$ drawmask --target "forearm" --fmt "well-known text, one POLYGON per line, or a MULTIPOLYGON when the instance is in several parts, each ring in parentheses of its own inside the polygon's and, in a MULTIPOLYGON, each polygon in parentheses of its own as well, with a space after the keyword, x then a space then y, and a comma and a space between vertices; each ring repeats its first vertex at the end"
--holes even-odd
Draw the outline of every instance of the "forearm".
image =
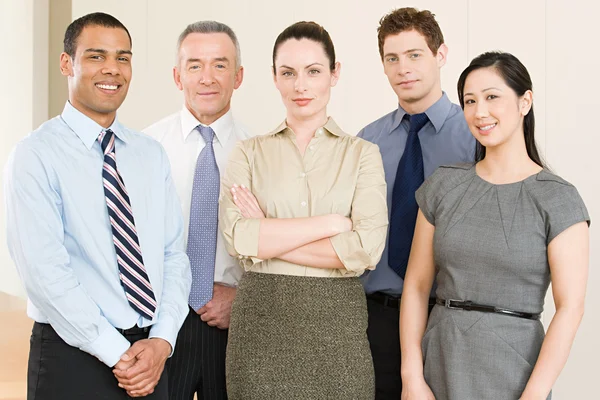
POLYGON ((303 218, 290 218, 286 219, 274 218, 266 218, 260 220, 257 258, 264 259, 279 258, 284 254, 315 241, 333 236, 339 232, 331 215, 318 216, 303 218))
POLYGON ((411 285, 405 285, 402 297, 400 316, 401 369, 401 376, 404 381, 414 379, 423 379, 423 358, 421 348, 421 344, 426 327, 428 314, 428 303, 429 291, 425 290, 421 290, 411 285))
POLYGON ((285 261, 301 265, 305 265, 316 268, 331 269, 343 269, 345 268, 334 249, 329 238, 328 238, 318 240, 295 249, 281 255, 279 258, 285 261))
POLYGON ((583 314, 583 309, 579 307, 569 308, 564 307, 557 310, 549 327, 533 371, 522 395, 520 399, 546 399, 559 374, 563 368, 566 362, 577 330, 583 314))

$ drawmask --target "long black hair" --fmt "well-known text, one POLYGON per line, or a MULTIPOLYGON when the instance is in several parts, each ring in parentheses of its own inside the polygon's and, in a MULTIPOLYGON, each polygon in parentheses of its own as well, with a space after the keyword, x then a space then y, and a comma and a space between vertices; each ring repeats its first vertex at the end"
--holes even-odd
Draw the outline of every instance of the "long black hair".
MULTIPOLYGON (((503 52, 486 52, 474 58, 466 69, 461 74, 457 84, 458 96, 461 106, 464 110, 464 88, 467 77, 473 71, 484 68, 494 68, 507 84, 518 96, 522 96, 525 92, 532 89, 532 82, 529 74, 525 66, 512 54, 503 52)), ((545 167, 544 163, 538 152, 534 136, 535 124, 533 105, 524 119, 523 124, 524 137, 527 153, 530 159, 540 166, 545 167)), ((475 162, 481 161, 485 156, 486 152, 486 148, 476 141, 475 158, 475 162)))

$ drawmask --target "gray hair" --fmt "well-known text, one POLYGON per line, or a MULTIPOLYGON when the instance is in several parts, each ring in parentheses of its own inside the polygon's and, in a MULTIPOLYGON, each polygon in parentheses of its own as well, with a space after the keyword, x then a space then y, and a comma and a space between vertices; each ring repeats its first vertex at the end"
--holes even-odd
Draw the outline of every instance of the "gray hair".
POLYGON ((239 42, 236 35, 232 29, 227 25, 216 21, 208 20, 206 21, 199 21, 189 24, 180 35, 177 42, 177 52, 178 54, 181 47, 181 45, 187 36, 193 33, 209 34, 212 33, 226 33, 234 44, 236 52, 236 70, 241 66, 241 52, 239 42))

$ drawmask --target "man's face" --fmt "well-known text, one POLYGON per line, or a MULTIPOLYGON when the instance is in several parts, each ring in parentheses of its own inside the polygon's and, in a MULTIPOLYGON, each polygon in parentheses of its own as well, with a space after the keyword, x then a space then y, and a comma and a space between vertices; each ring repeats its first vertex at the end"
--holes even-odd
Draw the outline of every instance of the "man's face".
POLYGON ((131 43, 126 31, 120 28, 108 28, 100 26, 86 26, 77 39, 76 53, 73 58, 65 53, 61 53, 61 74, 68 76, 69 94, 69 100, 74 107, 103 126, 108 127, 115 118, 116 112, 126 97, 132 75, 131 58, 131 43))
POLYGON ((437 100, 441 92, 440 77, 440 69, 445 63, 446 49, 445 45, 440 46, 436 55, 430 50, 424 36, 414 30, 410 30, 386 37, 383 46, 383 60, 384 70, 393 89, 397 95, 400 105, 413 105, 421 103, 430 103, 427 107, 437 100))
POLYGON ((185 38, 180 47, 178 57, 178 64, 173 70, 175 82, 178 88, 184 92, 186 106, 193 115, 201 122, 208 125, 215 121, 229 111, 233 91, 241 85, 243 77, 243 67, 236 68, 236 51, 234 43, 226 33, 192 33, 185 38))

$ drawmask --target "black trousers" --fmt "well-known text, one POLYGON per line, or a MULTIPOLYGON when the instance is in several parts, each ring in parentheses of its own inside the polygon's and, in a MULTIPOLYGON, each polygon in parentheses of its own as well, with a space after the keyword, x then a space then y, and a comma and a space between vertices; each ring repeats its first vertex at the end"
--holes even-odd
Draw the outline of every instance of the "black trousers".
POLYGON ((225 375, 225 361, 228 331, 212 327, 202 321, 195 311, 191 309, 179 332, 174 354, 167 362, 169 381, 169 400, 191 400, 196 392, 199 400, 216 400, 227 399, 225 375))
MULTIPOLYGON (((367 332, 373 359, 375 375, 376 400, 396 400, 400 399, 402 390, 402 384, 400 372, 401 366, 401 360, 399 334, 399 308, 384 305, 372 299, 367 298, 368 314, 368 327, 367 332)), ((429 314, 433 307, 430 300, 429 314)))
MULTIPOLYGON (((118 381, 113 374, 112 369, 93 356, 67 344, 60 337, 50 325, 35 322, 33 327, 30 342, 30 348, 27 383, 28 387, 27 400, 98 400, 103 399, 112 400, 131 399, 124 390, 118 387, 118 381)), ((153 393, 143 398, 150 400, 168 400, 167 373, 165 368, 160 380, 153 393)), ((126 336, 130 343, 147 338, 148 333, 136 335, 126 336)))

